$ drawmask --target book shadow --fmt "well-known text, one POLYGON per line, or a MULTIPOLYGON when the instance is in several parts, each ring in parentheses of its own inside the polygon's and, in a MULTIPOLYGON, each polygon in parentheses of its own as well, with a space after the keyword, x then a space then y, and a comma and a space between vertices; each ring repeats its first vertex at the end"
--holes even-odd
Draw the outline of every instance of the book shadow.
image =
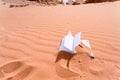
POLYGON ((67 62, 66 66, 69 67, 69 63, 70 61, 73 57, 74 56, 76 55, 74 54, 72 54, 68 52, 64 51, 59 51, 57 57, 55 61, 55 63, 59 62, 62 58, 63 59, 67 60, 67 62))

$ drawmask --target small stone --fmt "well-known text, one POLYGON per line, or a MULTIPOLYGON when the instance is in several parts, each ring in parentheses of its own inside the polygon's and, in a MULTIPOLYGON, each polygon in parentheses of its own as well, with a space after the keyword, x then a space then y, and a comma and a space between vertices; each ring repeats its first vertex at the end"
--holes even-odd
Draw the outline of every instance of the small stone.
POLYGON ((6 3, 3 3, 3 5, 6 5, 6 3))
POLYGON ((11 4, 9 7, 12 8, 16 6, 11 4))
POLYGON ((82 78, 82 76, 79 77, 82 78))
POLYGON ((80 63, 81 63, 81 61, 77 61, 80 63))

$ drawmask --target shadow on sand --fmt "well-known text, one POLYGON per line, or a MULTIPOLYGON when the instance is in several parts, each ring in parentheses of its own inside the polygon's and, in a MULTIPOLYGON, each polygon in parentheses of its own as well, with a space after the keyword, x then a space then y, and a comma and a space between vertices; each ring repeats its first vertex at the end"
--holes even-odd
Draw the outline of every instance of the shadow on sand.
POLYGON ((59 60, 63 59, 67 60, 67 65, 65 66, 69 67, 69 63, 73 56, 75 56, 75 54, 71 54, 67 52, 63 51, 59 51, 56 59, 55 62, 56 64, 59 60))

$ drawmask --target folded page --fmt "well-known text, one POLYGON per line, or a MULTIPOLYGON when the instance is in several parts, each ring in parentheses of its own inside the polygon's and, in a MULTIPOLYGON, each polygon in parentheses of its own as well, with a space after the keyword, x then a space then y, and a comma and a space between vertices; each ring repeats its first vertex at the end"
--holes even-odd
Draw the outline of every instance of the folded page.
POLYGON ((71 51, 73 51, 73 40, 74 38, 71 32, 67 32, 69 33, 65 36, 64 41, 64 46, 71 51))
POLYGON ((64 47, 65 38, 63 38, 61 43, 59 51, 63 51, 68 52, 72 54, 73 54, 75 53, 67 48, 66 47, 65 45, 64 47))
POLYGON ((61 51, 65 51, 71 53, 69 54, 74 54, 73 45, 73 40, 74 38, 71 32, 67 32, 69 33, 63 38, 61 43, 59 51, 60 50, 61 51))
POLYGON ((92 52, 89 40, 81 40, 82 43, 88 47, 91 51, 91 52, 90 56, 93 57, 94 57, 93 53, 92 52))

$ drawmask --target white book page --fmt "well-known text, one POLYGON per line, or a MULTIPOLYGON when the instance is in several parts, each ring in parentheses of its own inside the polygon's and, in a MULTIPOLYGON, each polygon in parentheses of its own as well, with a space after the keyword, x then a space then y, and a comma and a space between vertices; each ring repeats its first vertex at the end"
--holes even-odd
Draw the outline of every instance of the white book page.
POLYGON ((76 53, 75 48, 77 46, 80 44, 81 34, 81 32, 80 32, 76 34, 74 38, 73 45, 74 52, 76 53))
POLYGON ((91 49, 90 43, 89 40, 81 40, 81 42, 89 48, 91 49))
POLYGON ((73 51, 73 42, 74 38, 71 32, 70 32, 65 36, 64 41, 64 46, 71 51, 73 51))
POLYGON ((75 53, 67 48, 66 47, 65 45, 64 47, 65 38, 63 38, 61 43, 59 51, 63 51, 68 52, 72 54, 73 54, 75 53))
POLYGON ((88 47, 91 51, 91 55, 90 56, 94 57, 94 55, 91 49, 90 43, 89 40, 81 40, 82 43, 88 47))

